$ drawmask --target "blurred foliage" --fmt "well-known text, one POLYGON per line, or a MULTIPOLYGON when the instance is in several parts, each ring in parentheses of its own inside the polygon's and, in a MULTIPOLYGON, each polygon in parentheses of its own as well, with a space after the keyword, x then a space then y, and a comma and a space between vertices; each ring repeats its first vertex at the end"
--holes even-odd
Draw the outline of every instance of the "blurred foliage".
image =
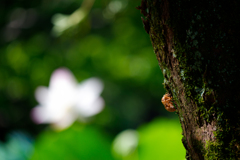
POLYGON ((139 160, 154 160, 159 159, 180 160, 184 160, 185 154, 186 152, 184 147, 181 141, 182 136, 181 134, 182 130, 179 124, 179 122, 173 120, 165 119, 157 119, 152 122, 146 125, 143 125, 139 130, 140 134, 139 151, 139 160))
POLYGON ((111 142, 109 138, 107 138, 106 134, 101 133, 101 131, 95 127, 89 126, 83 126, 76 124, 66 130, 59 132, 48 130, 42 133, 38 138, 35 145, 35 151, 30 160, 52 160, 56 159, 67 160, 75 160, 79 159, 94 160, 100 159, 105 160, 109 160, 113 159, 110 150, 111 142))
POLYGON ((51 73, 56 69, 62 66, 69 68, 72 71, 79 81, 95 76, 101 78, 105 84, 105 88, 103 95, 106 102, 107 108, 99 117, 99 121, 107 127, 117 132, 126 128, 135 127, 144 122, 150 120, 156 116, 167 114, 160 101, 161 97, 165 92, 162 86, 163 78, 160 71, 148 36, 143 29, 139 11, 134 8, 140 3, 133 1, 125 1, 128 5, 110 18, 104 18, 103 14, 107 11, 110 0, 95 2, 88 16, 78 25, 67 30, 59 37, 54 37, 51 33, 53 26, 50 19, 57 13, 70 14, 81 6, 82 1, 53 1, 49 2, 45 1, 39 1, 20 3, 13 1, 10 5, 8 1, 3 4, 5 13, 2 19, 2 30, 4 34, 1 36, 2 44, 0 58, 0 84, 1 122, 0 126, 5 130, 20 129, 24 129, 37 134, 39 128, 32 124, 29 116, 29 112, 36 104, 34 97, 34 91, 38 85, 48 86, 51 73), (31 26, 24 28, 29 9, 36 14, 31 26), (4 30, 9 29, 18 30, 19 34, 14 35, 15 38, 7 39, 8 33, 4 30), (8 26, 15 21, 15 28, 8 26), (100 119, 108 115, 108 119, 102 120, 100 119))
POLYGON ((0 160, 24 160, 29 159, 33 151, 32 139, 28 134, 24 133, 18 131, 17 133, 16 131, 11 133, 10 133, 7 138, 8 139, 7 143, 4 143, 0 142, 0 160))
MULTIPOLYGON (((45 131, 37 138, 35 146, 35 151, 31 159, 33 160, 54 159, 82 159, 93 160, 100 159, 109 160, 113 159, 113 158, 110 152, 110 144, 112 140, 112 136, 108 134, 103 132, 97 127, 92 125, 86 126, 75 123, 75 124, 65 131, 59 132, 48 130, 45 131)), ((156 119, 148 124, 143 125, 137 130, 139 133, 139 142, 138 147, 129 154, 123 157, 119 156, 115 156, 116 160, 120 159, 129 160, 154 160, 158 159, 179 160, 184 160, 185 150, 181 141, 181 128, 179 125, 179 123, 173 120, 165 119, 156 119)), ((131 132, 128 130, 124 132, 131 132)), ((131 139, 125 139, 128 141, 131 139)))
MULTIPOLYGON (((123 130, 130 128, 135 129, 144 123, 150 122, 156 117, 162 117, 177 118, 176 113, 167 113, 161 103, 161 98, 165 91, 163 88, 163 77, 160 71, 148 34, 145 33, 141 20, 141 15, 135 7, 140 5, 140 1, 122 0, 96 0, 92 7, 82 20, 77 24, 71 26, 57 35, 53 32, 54 24, 54 17, 61 15, 69 16, 81 7, 83 0, 78 1, 74 0, 58 0, 48 1, 44 0, 26 1, 2 0, 0 8, 0 29, 1 29, 0 42, 0 140, 6 140, 6 135, 15 130, 23 130, 36 137, 40 134, 41 139, 51 139, 55 134, 51 131, 43 131, 47 133, 41 133, 46 127, 46 125, 35 125, 30 118, 30 111, 37 103, 34 97, 34 92, 37 86, 48 86, 51 73, 56 69, 63 66, 69 68, 73 73, 79 82, 90 77, 98 77, 103 80, 105 86, 102 95, 106 104, 104 111, 94 117, 91 123, 101 128, 113 136, 123 130)), ((51 141, 56 141, 58 136, 63 136, 70 137, 71 133, 76 139, 79 130, 75 127, 60 133, 56 133, 57 137, 51 141)), ((98 130, 91 127, 80 134, 86 134, 99 136, 98 130)), ((35 147, 39 148, 48 140, 43 140, 42 145, 38 139, 35 147)), ((177 128, 175 135, 181 135, 177 128)), ((159 131, 160 138, 164 131, 159 131)), ((180 142, 180 136, 175 140, 180 142)), ((59 149, 52 152, 61 152, 59 149)), ((77 152, 77 147, 72 151, 77 152)), ((106 144, 105 149, 109 140, 106 140, 106 144)), ((101 141, 100 138, 95 141, 101 141)), ((80 135, 78 140, 81 141, 80 135)))

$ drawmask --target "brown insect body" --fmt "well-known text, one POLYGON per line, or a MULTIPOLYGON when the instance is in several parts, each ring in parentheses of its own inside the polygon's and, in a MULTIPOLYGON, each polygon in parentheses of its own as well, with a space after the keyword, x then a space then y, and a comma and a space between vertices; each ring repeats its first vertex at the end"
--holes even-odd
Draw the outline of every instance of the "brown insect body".
POLYGON ((161 102, 162 102, 164 106, 167 111, 172 112, 176 111, 176 110, 173 105, 172 100, 172 98, 168 92, 167 94, 165 94, 162 98, 161 102))

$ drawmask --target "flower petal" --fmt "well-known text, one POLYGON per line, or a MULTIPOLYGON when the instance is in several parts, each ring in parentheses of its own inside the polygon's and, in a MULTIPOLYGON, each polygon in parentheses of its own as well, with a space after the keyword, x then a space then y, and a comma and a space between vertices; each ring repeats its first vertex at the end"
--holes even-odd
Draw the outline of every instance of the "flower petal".
POLYGON ((64 129, 68 127, 75 121, 76 117, 76 115, 75 117, 73 113, 73 115, 71 114, 65 114, 64 118, 63 116, 62 119, 59 120, 54 123, 53 122, 53 127, 58 130, 60 130, 64 129))
POLYGON ((40 105, 34 108, 31 115, 33 120, 37 123, 50 123, 57 129, 63 129, 69 126, 74 122, 77 117, 82 116, 83 119, 90 116, 94 115, 98 113, 103 109, 104 105, 104 100, 100 96, 103 89, 103 85, 100 79, 95 78, 91 78, 84 81, 78 85, 76 80, 71 71, 65 68, 60 68, 53 72, 50 81, 49 88, 43 87, 38 87, 35 93, 35 96, 40 105))
POLYGON ((35 93, 35 97, 38 102, 42 105, 46 104, 48 101, 48 92, 49 92, 47 87, 41 86, 40 86, 36 89, 35 93))
POLYGON ((76 103, 75 101, 77 94, 77 83, 73 75, 68 69, 64 68, 60 68, 55 71, 54 72, 51 77, 49 89, 49 98, 47 106, 59 109, 61 110, 61 109, 65 110, 64 108, 72 106, 76 103))
POLYGON ((83 117, 89 117, 94 115, 100 112, 100 110, 101 112, 105 104, 103 98, 100 97, 94 101, 90 104, 88 105, 84 105, 76 106, 76 109, 79 114, 83 117))
POLYGON ((80 83, 80 85, 78 87, 78 97, 77 102, 78 106, 88 106, 92 104, 99 96, 103 89, 103 84, 100 79, 96 78, 90 78, 80 83))
POLYGON ((53 89, 57 88, 66 87, 70 88, 75 87, 77 86, 77 82, 71 71, 66 68, 60 68, 56 70, 55 70, 52 75, 50 81, 50 83, 49 88, 53 88, 53 89))
POLYGON ((33 108, 31 112, 31 117, 35 123, 39 124, 43 123, 47 123, 51 122, 49 120, 49 115, 46 111, 45 107, 39 106, 37 106, 33 108))

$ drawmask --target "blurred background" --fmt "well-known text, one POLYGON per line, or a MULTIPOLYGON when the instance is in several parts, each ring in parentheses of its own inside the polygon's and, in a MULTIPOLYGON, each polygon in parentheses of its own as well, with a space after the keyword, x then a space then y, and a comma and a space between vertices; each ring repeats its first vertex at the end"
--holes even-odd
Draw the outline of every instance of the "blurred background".
MULTIPOLYGON (((0 160, 24 160, 28 159, 39 160, 53 160, 57 159, 76 160, 80 159, 87 160, 154 160, 158 159, 171 160, 184 160, 185 150, 181 142, 181 128, 177 114, 168 112, 164 108, 161 102, 161 98, 166 92, 163 87, 163 78, 148 35, 143 28, 140 11, 135 8, 140 5, 140 1, 132 0, 54 0, 50 1, 44 0, 25 1, 19 0, 1 0, 0 11, 0 91, 0 160), (73 78, 76 86, 80 86, 90 78, 97 77, 101 83, 103 88, 97 96, 101 97, 104 102, 102 109, 87 118, 82 115, 67 115, 75 118, 72 123, 60 129, 56 129, 50 120, 44 123, 36 123, 31 113, 36 106, 43 105, 36 95, 36 90, 40 85, 50 89, 54 82, 52 79, 53 73, 64 67, 73 78)), ((45 112, 51 116, 56 112, 45 112)), ((78 97, 79 102, 85 98, 78 97)), ((53 110, 58 112, 58 106, 53 110)))

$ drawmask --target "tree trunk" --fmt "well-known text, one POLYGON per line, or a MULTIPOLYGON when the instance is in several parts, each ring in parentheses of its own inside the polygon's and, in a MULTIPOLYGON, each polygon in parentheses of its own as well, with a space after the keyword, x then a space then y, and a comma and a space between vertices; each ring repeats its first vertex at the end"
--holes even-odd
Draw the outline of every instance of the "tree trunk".
POLYGON ((182 141, 187 151, 186 159, 201 160, 201 159, 224 160, 239 160, 240 158, 240 92, 240 61, 239 57, 240 47, 239 39, 240 35, 240 1, 203 0, 199 1, 189 0, 143 0, 139 8, 144 17, 142 17, 145 30, 149 35, 160 67, 164 76, 164 86, 168 93, 173 97, 173 101, 182 126, 183 134, 182 141))

